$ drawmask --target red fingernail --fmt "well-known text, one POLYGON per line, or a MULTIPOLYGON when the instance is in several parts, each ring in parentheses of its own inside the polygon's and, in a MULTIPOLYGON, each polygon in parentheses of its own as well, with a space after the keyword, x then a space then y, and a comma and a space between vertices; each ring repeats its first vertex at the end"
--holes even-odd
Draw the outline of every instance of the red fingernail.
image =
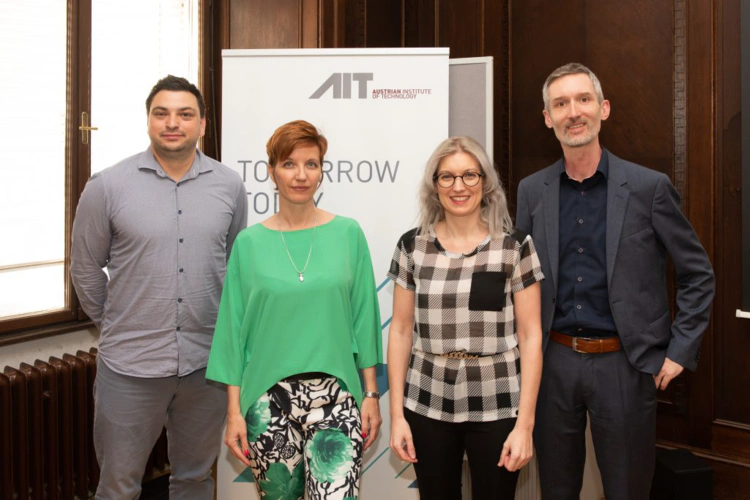
POLYGON ((250 458, 250 454, 249 450, 244 450, 244 453, 245 457, 249 459, 250 458))
POLYGON ((369 435, 365 432, 363 432, 362 435, 363 438, 367 438, 367 435, 369 435))

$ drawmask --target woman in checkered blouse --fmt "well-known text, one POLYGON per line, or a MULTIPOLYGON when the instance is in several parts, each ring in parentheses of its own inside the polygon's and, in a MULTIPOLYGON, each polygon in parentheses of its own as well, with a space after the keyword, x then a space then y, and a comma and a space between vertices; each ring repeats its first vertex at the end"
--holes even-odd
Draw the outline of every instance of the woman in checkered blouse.
POLYGON ((428 161, 420 191, 420 226, 403 235, 397 245, 388 276, 395 282, 393 312, 388 348, 391 418, 390 446, 402 460, 414 463, 421 499, 460 499, 463 454, 468 455, 474 499, 513 498, 519 471, 533 455, 532 431, 542 365, 540 301, 541 268, 531 237, 513 230, 501 181, 481 145, 468 137, 452 137, 440 144, 428 161))

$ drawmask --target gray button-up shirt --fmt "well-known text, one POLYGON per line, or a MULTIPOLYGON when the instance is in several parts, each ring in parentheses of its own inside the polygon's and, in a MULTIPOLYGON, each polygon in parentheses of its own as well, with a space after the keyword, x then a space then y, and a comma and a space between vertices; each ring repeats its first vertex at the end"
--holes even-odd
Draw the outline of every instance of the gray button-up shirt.
POLYGON ((206 366, 217 314, 229 252, 236 235, 247 226, 247 194, 243 181, 236 172, 198 152, 189 172, 178 183, 167 176, 149 148, 91 177, 82 194, 74 220, 71 259, 71 276, 83 309, 100 329, 99 354, 111 369, 122 374, 148 378, 188 374, 206 366))

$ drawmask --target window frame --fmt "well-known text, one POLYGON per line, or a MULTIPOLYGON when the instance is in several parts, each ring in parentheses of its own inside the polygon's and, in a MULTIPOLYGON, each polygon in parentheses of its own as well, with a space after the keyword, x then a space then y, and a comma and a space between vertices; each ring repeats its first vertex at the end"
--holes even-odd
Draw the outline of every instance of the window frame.
MULTIPOLYGON (((12 344, 90 328, 94 325, 81 308, 70 277, 70 260, 73 218, 82 192, 90 176, 90 165, 91 155, 90 144, 83 144, 79 127, 82 112, 87 112, 91 117, 91 96, 92 0, 67 0, 67 63, 66 95, 67 103, 65 153, 65 240, 64 245, 65 307, 61 310, 8 317, 0 320, 0 347, 12 344)), ((215 83, 206 76, 213 73, 213 68, 204 66, 203 59, 215 60, 215 54, 209 37, 204 36, 204 26, 213 34, 213 6, 203 0, 199 0, 198 29, 199 86, 206 96, 205 83, 215 83)), ((215 156, 215 141, 211 139, 209 156, 215 156)), ((227 11, 226 0, 219 0, 221 12, 227 11)))
POLYGON ((67 0, 67 49, 66 108, 65 171, 65 239, 64 248, 65 306, 62 310, 15 316, 0 320, 0 346, 30 337, 34 338, 90 326, 90 322, 83 313, 73 290, 72 281, 69 274, 72 221, 80 195, 89 176, 90 152, 86 145, 81 144, 78 128, 79 120, 82 111, 90 111, 90 75, 91 25, 91 0, 67 0))

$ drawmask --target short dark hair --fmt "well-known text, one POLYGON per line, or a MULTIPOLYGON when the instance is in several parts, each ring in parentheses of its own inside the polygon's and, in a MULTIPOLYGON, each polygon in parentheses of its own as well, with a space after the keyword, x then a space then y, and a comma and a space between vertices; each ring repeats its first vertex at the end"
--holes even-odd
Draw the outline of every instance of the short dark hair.
POLYGON ((184 78, 171 75, 168 75, 157 82, 152 89, 146 100, 147 116, 150 112, 151 104, 155 95, 161 91, 185 91, 189 92, 195 96, 198 102, 200 117, 204 119, 206 107, 204 99, 197 87, 184 78))

